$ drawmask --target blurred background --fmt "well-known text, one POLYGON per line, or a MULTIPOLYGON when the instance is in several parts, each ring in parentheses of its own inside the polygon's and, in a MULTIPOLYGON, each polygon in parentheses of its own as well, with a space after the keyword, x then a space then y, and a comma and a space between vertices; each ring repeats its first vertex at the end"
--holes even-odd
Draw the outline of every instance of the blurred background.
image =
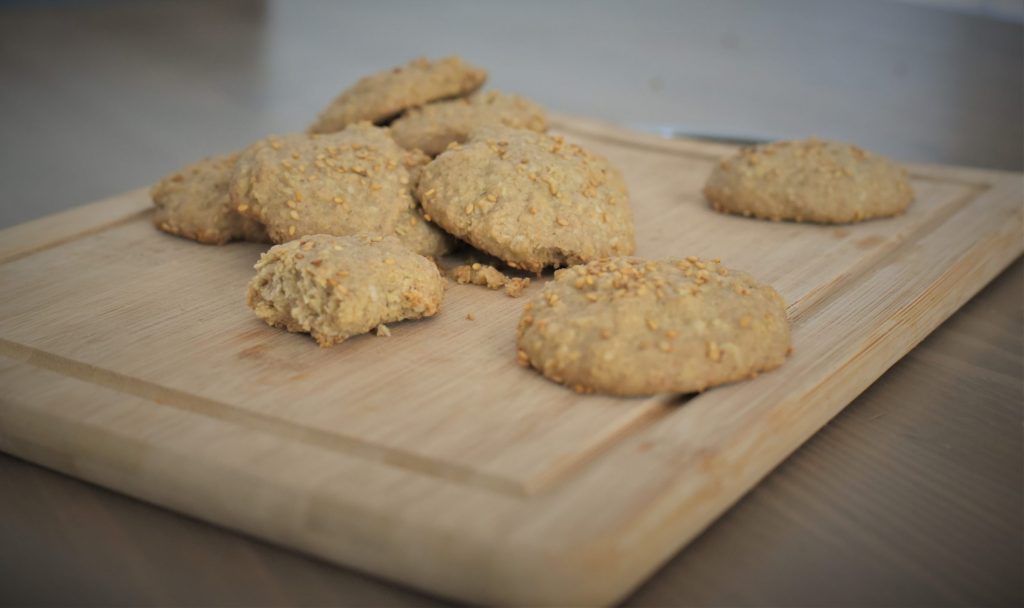
POLYGON ((491 70, 490 87, 531 96, 553 112, 585 116, 664 133, 756 138, 819 136, 851 141, 903 160, 1017 169, 1022 167, 1022 25, 1024 0, 856 1, 681 1, 677 0, 476 2, 407 0, 346 2, 247 0, 188 2, 0 1, 0 226, 7 226, 144 185, 202 156, 236 149, 267 133, 302 130, 330 99, 360 76, 419 56, 459 55, 491 70))

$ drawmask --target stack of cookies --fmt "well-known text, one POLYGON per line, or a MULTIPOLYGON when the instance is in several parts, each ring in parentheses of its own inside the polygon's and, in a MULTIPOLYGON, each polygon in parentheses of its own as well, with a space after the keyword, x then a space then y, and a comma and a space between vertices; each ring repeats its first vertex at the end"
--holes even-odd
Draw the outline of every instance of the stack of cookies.
MULTIPOLYGON (((311 334, 321 346, 330 346, 362 333, 390 334, 386 324, 438 314, 446 287, 438 260, 464 242, 486 260, 449 269, 451 278, 520 296, 531 279, 508 275, 562 267, 524 309, 517 336, 519 362, 579 391, 629 395, 693 391, 749 377, 781 365, 791 347, 783 299, 770 287, 708 259, 654 260, 636 259, 632 211, 623 175, 605 159, 549 133, 544 111, 535 103, 515 95, 480 90, 488 74, 452 56, 435 62, 423 58, 361 79, 332 100, 306 132, 265 138, 238 152, 203 160, 159 181, 151 190, 158 229, 211 245, 237 240, 277 243, 259 261, 247 295, 250 308, 271 326, 311 334)), ((824 222, 857 221, 901 212, 913 198, 903 170, 854 146, 809 140, 762 146, 721 162, 710 177, 704 193, 716 210, 767 219, 824 222)))

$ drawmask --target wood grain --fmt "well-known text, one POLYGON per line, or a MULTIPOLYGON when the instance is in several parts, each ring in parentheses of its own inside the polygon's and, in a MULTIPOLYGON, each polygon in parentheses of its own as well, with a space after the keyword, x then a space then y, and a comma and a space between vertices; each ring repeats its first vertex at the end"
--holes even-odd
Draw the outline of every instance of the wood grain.
POLYGON ((797 352, 783 369, 750 382, 711 391, 680 406, 665 399, 640 400, 580 397, 514 366, 509 339, 521 303, 473 287, 455 286, 438 319, 398 327, 392 339, 361 338, 329 352, 312 348, 305 337, 282 334, 259 325, 238 302, 257 249, 244 244, 215 250, 156 234, 143 217, 0 265, 0 279, 21 294, 0 307, 0 353, 7 357, 0 443, 5 450, 154 502, 433 591, 477 601, 529 603, 607 603, 627 592, 759 479, 1020 253, 1020 177, 992 172, 921 167, 913 171, 918 200, 903 218, 842 228, 765 223, 714 214, 702 203, 698 188, 722 146, 668 142, 562 117, 557 126, 622 167, 633 191, 642 255, 710 255, 774 283, 789 301, 797 352), (443 551, 446 559, 423 562, 421 551, 443 551))
MULTIPOLYGON (((956 605, 1015 606, 1024 602, 1021 519, 1024 457, 1021 450, 1022 354, 1024 263, 1020 259, 884 375, 625 601, 625 606, 909 606, 956 605)), ((449 606, 450 602, 429 597, 144 503, 6 455, 0 456, 0 596, 9 605, 200 606, 449 606)))

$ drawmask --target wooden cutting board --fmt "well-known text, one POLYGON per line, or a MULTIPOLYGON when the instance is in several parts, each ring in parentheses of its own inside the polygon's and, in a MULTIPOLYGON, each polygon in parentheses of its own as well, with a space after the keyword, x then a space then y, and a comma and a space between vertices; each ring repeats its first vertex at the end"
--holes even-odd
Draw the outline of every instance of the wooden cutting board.
POLYGON ((323 351, 308 338, 267 328, 244 305, 244 290, 262 247, 248 243, 212 248, 165 235, 151 227, 146 192, 137 191, 0 232, 0 449, 51 468, 188 514, 430 592, 476 602, 512 604, 608 604, 620 599, 676 552, 1022 252, 1022 175, 928 165, 911 167, 917 199, 904 217, 841 227, 766 222, 716 214, 701 200, 700 187, 716 159, 734 150, 719 144, 664 140, 582 120, 558 117, 555 130, 608 157, 624 171, 632 194, 640 256, 714 256, 775 286, 788 301, 796 352, 780 370, 696 396, 628 399, 577 395, 515 364, 514 328, 524 301, 476 287, 452 285, 439 317, 395 325, 390 338, 363 336, 323 351))

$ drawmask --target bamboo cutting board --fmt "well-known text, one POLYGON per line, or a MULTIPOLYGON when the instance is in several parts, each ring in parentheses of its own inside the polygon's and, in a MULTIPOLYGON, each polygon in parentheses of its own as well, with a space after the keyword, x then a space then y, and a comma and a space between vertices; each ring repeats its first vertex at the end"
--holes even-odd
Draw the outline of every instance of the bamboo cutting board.
POLYGON ((699 191, 715 160, 734 148, 717 144, 662 140, 578 119, 558 118, 555 129, 621 166, 632 193, 640 256, 711 256, 773 284, 789 303, 795 352, 780 370, 695 396, 630 399, 577 395, 515 364, 514 328, 524 301, 476 287, 453 285, 437 318, 393 325, 391 338, 364 336, 323 351, 307 337, 274 330, 256 319, 244 305, 245 287, 262 247, 251 243, 212 248, 165 235, 151 227, 146 193, 138 191, 3 231, 0 241, 0 450, 122 492, 433 593, 476 602, 532 605, 613 603, 639 584, 1023 251, 1021 175, 961 168, 912 166, 916 201, 904 217, 840 227, 765 222, 716 214, 703 201, 699 191))

